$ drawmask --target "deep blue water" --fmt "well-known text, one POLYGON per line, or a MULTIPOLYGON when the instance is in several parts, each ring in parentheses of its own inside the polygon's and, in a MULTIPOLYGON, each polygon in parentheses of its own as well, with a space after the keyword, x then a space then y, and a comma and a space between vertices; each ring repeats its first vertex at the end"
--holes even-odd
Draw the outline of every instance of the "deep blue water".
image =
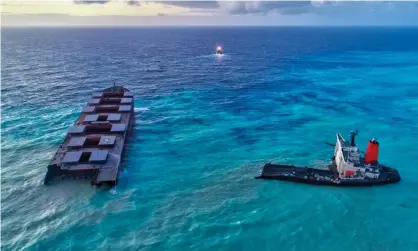
POLYGON ((405 251, 418 250, 418 129, 418 28, 213 28, 65 29, 46 29, 2 29, 1 106, 1 149, 1 226, 2 250, 242 250, 314 250, 405 251), (65 182, 49 187, 42 186, 47 165, 66 133, 93 92, 112 85, 113 81, 130 89, 136 96, 136 126, 134 140, 130 146, 125 170, 116 189, 109 191, 93 188, 86 182, 65 182), (333 149, 322 142, 335 142, 335 132, 346 134, 354 127, 359 129, 358 144, 364 149, 369 138, 377 137, 380 142, 380 161, 399 170, 403 179, 400 184, 360 189, 321 187, 275 181, 254 180, 264 162, 269 161, 323 167, 332 156, 333 149), (223 44, 226 55, 220 58, 213 55, 216 43, 223 44))

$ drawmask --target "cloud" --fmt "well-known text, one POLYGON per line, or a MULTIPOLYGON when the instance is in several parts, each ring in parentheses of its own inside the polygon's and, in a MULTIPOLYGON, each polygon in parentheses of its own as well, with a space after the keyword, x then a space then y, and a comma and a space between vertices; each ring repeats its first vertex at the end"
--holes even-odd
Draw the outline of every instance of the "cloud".
POLYGON ((166 5, 172 5, 189 8, 206 9, 215 9, 219 8, 219 5, 217 1, 152 1, 154 2, 158 2, 162 3, 166 5))
POLYGON ((271 12, 275 12, 281 14, 288 15, 292 15, 305 13, 310 11, 313 7, 310 1, 282 1, 278 2, 264 1, 220 1, 219 4, 222 10, 223 10, 230 14, 236 15, 243 14, 247 14, 258 13, 265 14, 271 12))
POLYGON ((183 7, 191 9, 208 9, 217 10, 224 13, 229 14, 236 15, 245 14, 260 13, 265 14, 271 12, 277 12, 281 14, 288 15, 292 15, 305 13, 310 11, 311 8, 314 8, 311 3, 311 1, 256 1, 225 1, 221 0, 217 1, 207 1, 204 0, 200 1, 149 1, 154 2, 162 3, 168 5, 183 7))
MULTIPOLYGON (((93 4, 106 4, 112 1, 113 0, 74 0, 72 1, 76 4, 88 4, 86 5, 93 4)), ((124 2, 128 5, 133 6, 139 6, 140 4, 140 0, 125 0, 122 2, 124 2)))
POLYGON ((386 15, 390 12, 407 13, 412 12, 418 14, 418 3, 414 2, 401 2, 379 1, 355 2, 332 0, 314 0, 310 1, 282 1, 278 2, 266 1, 218 1, 221 11, 228 14, 235 15, 260 14, 268 14, 272 13, 285 15, 313 14, 331 16, 335 17, 348 15, 354 17, 361 14, 378 13, 382 15, 386 15))
POLYGON ((223 0, 213 1, 200 0, 190 1, 176 1, 168 0, 164 1, 132 0, 71 0, 76 4, 83 4, 87 5, 100 4, 105 5, 117 2, 122 4, 124 3, 128 6, 139 6, 142 4, 150 4, 155 3, 162 4, 168 7, 180 7, 189 9, 191 13, 195 11, 199 12, 206 9, 229 15, 267 14, 274 13, 284 15, 294 15, 310 13, 330 15, 334 16, 338 13, 343 14, 350 12, 355 15, 358 12, 363 12, 376 11, 380 12, 390 10, 402 11, 400 10, 416 11, 418 15, 418 3, 414 2, 387 1, 383 2, 379 1, 363 2, 351 2, 335 0, 286 1, 264 1, 260 0, 248 1, 227 1, 223 0), (407 4, 408 8, 404 8, 407 4))
POLYGON ((204 15, 208 15, 208 13, 211 13, 215 15, 220 13, 220 10, 219 5, 217 1, 207 1, 203 0, 201 1, 148 1, 145 3, 158 3, 168 7, 171 8, 171 7, 176 8, 184 8, 188 10, 187 13, 185 12, 182 14, 187 14, 199 16, 204 15))
MULTIPOLYGON (((126 6, 130 6, 135 7, 143 5, 159 4, 164 6, 168 8, 183 8, 188 9, 190 13, 194 13, 197 15, 201 14, 206 15, 206 11, 210 10, 212 14, 219 10, 219 5, 217 1, 208 1, 204 0, 192 1, 170 1, 172 0, 165 1, 131 0, 72 0, 73 3, 78 4, 82 4, 89 5, 96 4, 109 5, 113 3, 117 3, 126 4, 126 6)), ((161 16, 160 14, 166 15, 166 13, 159 13, 157 16, 161 16)), ((184 14, 185 12, 179 13, 184 14)))
MULTIPOLYGON (((3 15, 6 11, 11 14, 29 14, 33 15, 50 14, 65 15, 76 17, 80 20, 86 20, 92 22, 93 18, 87 20, 87 17, 93 17, 97 20, 104 20, 106 16, 111 22, 121 22, 116 20, 115 16, 120 16, 124 23, 135 19, 122 17, 141 17, 150 16, 154 17, 157 23, 197 24, 194 18, 203 17, 200 22, 204 23, 221 24, 256 25, 291 24, 303 25, 324 24, 340 25, 407 24, 418 25, 418 2, 400 2, 396 1, 388 2, 379 1, 353 2, 334 0, 288 1, 227 1, 223 0, 213 1, 185 1, 119 0, 35 0, 31 1, 25 0, 3 0, 1 4, 3 15), (176 18, 182 19, 177 23, 176 18), (188 16, 189 23, 185 21, 188 16)), ((150 19, 137 19, 142 21, 150 19)), ((68 19, 69 22, 74 22, 68 19)))
POLYGON ((140 6, 140 0, 127 0, 126 3, 131 6, 140 6))
POLYGON ((138 0, 112 0, 105 2, 104 0, 92 2, 91 0, 76 0, 79 2, 74 2, 74 0, 65 0, 52 2, 51 0, 27 1, 29 0, 13 0, 1 4, 2 12, 7 12, 17 14, 30 14, 34 15, 45 14, 59 14, 82 17, 91 16, 97 17, 102 16, 156 16, 160 13, 169 14, 181 14, 192 10, 190 9, 178 6, 170 6, 160 3, 149 2, 144 4, 138 0))
MULTIPOLYGON (((126 4, 135 6, 141 4, 141 2, 146 4, 149 3, 158 3, 166 5, 176 6, 188 8, 207 9, 205 8, 214 9, 219 7, 219 6, 217 1, 208 1, 204 0, 192 1, 157 1, 148 1, 142 0, 144 1, 138 0, 123 0, 121 1, 126 3, 126 4)), ((112 1, 119 1, 117 0, 73 0, 74 3, 79 4, 104 4, 108 3, 112 1)))
POLYGON ((73 2, 76 4, 105 4, 111 1, 112 0, 74 0, 73 2))

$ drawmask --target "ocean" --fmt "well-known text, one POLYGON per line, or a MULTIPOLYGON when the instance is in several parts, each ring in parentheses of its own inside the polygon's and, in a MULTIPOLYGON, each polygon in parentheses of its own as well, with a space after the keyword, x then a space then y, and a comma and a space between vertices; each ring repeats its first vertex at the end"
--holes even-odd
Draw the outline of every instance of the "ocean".
POLYGON ((249 27, 161 28, 3 28, 1 51, 1 246, 2 250, 144 250, 160 251, 195 250, 204 251, 241 250, 400 251, 418 250, 418 135, 418 28, 360 28, 249 27), (47 165, 81 110, 93 92, 111 86, 115 82, 131 90, 135 96, 136 126, 118 186, 110 190, 91 187, 87 181, 60 182, 49 187, 42 185, 47 165), (287 182, 256 180, 264 163, 269 162, 324 167, 333 156, 333 148, 323 142, 335 143, 338 131, 346 137, 353 127, 359 130, 357 142, 364 151, 369 139, 376 137, 380 143, 379 161, 398 169, 402 177, 401 183, 386 186, 362 188, 321 187, 287 182), (225 55, 219 57, 214 55, 216 44, 223 45, 225 55))

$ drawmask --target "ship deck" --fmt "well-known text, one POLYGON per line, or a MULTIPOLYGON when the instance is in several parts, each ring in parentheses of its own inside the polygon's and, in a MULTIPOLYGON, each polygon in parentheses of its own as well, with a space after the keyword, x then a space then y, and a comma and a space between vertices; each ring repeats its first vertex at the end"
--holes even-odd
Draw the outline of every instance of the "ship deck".
POLYGON ((99 185, 105 183, 115 185, 118 179, 119 169, 123 156, 126 144, 134 123, 134 101, 133 96, 126 88, 114 86, 98 93, 94 93, 92 98, 84 108, 73 126, 69 129, 63 142, 52 159, 48 167, 48 172, 45 178, 45 184, 50 184, 57 177, 65 178, 69 177, 76 178, 86 178, 91 179, 92 184, 99 185))
POLYGON ((401 178, 397 170, 385 166, 381 166, 381 176, 377 179, 371 179, 367 178, 361 179, 340 179, 332 166, 329 166, 329 169, 320 169, 305 167, 300 167, 289 165, 266 164, 263 168, 261 175, 255 178, 260 179, 268 179, 289 181, 301 183, 335 186, 368 186, 390 184, 399 182, 401 178))

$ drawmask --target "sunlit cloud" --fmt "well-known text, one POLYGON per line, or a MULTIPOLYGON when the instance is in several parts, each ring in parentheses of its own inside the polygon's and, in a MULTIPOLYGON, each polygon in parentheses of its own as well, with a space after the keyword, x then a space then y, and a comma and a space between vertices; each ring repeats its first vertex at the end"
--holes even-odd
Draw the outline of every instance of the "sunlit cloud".
POLYGON ((287 25, 414 25, 418 25, 418 2, 382 1, 350 1, 328 0, 296 1, 180 1, 115 0, 114 0, 3 0, 1 4, 2 10, 2 25, 34 25, 38 23, 50 25, 71 23, 71 25, 134 25, 151 24, 172 25, 179 24, 194 25, 227 24, 287 25), (142 17, 147 17, 149 21, 143 21, 142 17))
POLYGON ((28 1, 17 0, 13 1, 2 1, 2 12, 13 14, 58 14, 74 16, 112 16, 116 15, 121 16, 155 16, 159 14, 164 14, 168 15, 173 14, 179 14, 191 11, 191 9, 186 7, 167 5, 163 3, 148 2, 144 4, 140 4, 133 0, 127 1, 90 1, 84 2, 79 0, 75 1, 64 0, 58 1, 28 1))

